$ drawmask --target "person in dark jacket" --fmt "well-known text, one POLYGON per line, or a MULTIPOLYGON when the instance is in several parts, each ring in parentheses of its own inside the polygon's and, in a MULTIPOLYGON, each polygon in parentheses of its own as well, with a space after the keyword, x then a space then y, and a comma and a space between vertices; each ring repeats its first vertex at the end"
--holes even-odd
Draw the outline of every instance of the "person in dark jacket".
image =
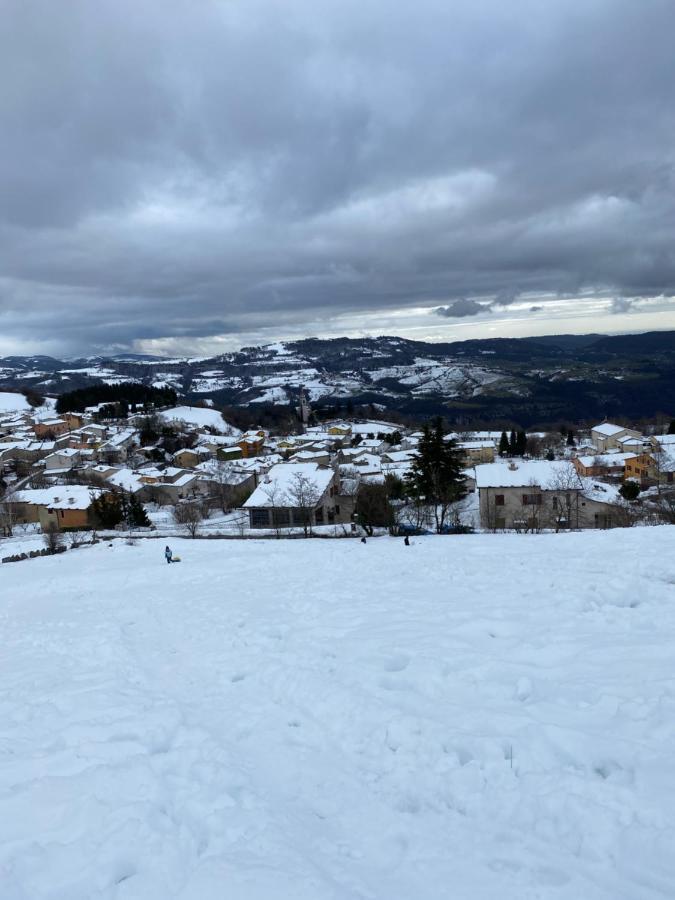
POLYGON ((168 544, 165 548, 164 554, 167 562, 169 565, 172 561, 172 552, 168 544))

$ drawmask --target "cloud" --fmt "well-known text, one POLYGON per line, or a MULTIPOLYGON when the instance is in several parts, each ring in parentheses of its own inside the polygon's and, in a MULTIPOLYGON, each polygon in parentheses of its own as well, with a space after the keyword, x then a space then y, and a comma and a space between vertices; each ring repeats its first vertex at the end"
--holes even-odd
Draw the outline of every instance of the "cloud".
POLYGON ((472 309, 467 297, 484 297, 479 309, 450 315, 471 317, 491 306, 495 316, 515 314, 516 299, 570 293, 596 302, 598 296, 656 296, 675 292, 672 222, 675 215, 674 120, 673 109, 675 4, 662 0, 640 5, 628 0, 549 0, 547 4, 422 0, 414 7, 377 0, 365 5, 354 0, 206 3, 175 0, 169 16, 162 0, 74 0, 66 4, 40 0, 6 5, 0 37, 3 102, 0 106, 0 329, 6 342, 80 352, 141 341, 234 338, 277 324, 280 334, 310 321, 329 327, 343 316, 374 316, 433 306, 447 297, 447 309, 472 309))
POLYGON ((446 306, 436 308, 432 311, 437 315, 447 318, 458 318, 474 316, 489 311, 489 307, 471 299, 462 298, 446 306))
POLYGON ((609 310, 611 314, 622 314, 630 312, 633 307, 634 301, 621 297, 613 298, 609 306, 609 310))

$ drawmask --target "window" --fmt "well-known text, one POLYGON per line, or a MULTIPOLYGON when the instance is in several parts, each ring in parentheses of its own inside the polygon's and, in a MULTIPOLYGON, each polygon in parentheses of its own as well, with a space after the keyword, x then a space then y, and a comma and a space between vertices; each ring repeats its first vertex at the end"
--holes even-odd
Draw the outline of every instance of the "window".
POLYGON ((281 508, 279 509, 274 509, 272 513, 273 524, 275 527, 290 526, 290 511, 287 509, 281 508))
POLYGON ((269 523, 269 513, 267 509, 250 509, 250 515, 251 527, 268 527, 269 523))
POLYGON ((323 524, 324 518, 323 511, 323 507, 318 507, 315 512, 315 521, 317 525, 323 524))
POLYGON ((504 495, 496 495, 495 498, 495 505, 498 506, 504 506, 505 504, 505 499, 504 495))
POLYGON ((542 494, 522 494, 522 505, 533 505, 540 506, 542 502, 542 494))
POLYGON ((338 505, 336 505, 334 510, 336 515, 339 515, 340 513, 340 506, 338 505))

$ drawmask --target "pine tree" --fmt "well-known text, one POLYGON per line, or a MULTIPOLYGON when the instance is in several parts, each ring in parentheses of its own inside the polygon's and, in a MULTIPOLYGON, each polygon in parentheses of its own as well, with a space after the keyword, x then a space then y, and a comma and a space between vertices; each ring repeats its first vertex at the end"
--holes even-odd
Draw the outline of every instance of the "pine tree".
POLYGON ((462 472, 462 458, 454 440, 445 440, 442 418, 435 419, 433 427, 425 425, 416 455, 413 459, 407 481, 407 492, 417 499, 424 499, 426 503, 433 507, 437 530, 440 532, 445 524, 451 505, 465 495, 464 479, 462 472))
POLYGON ((506 431, 502 431, 499 443, 498 452, 500 456, 507 456, 509 452, 509 441, 507 436, 506 431))
POLYGON ((119 523, 123 521, 124 515, 123 507, 121 499, 119 495, 115 493, 101 493, 92 503, 92 512, 99 526, 106 529, 111 529, 116 527, 119 523))
POLYGON ((527 448, 527 436, 525 431, 519 430, 516 436, 516 455, 521 456, 521 457, 525 455, 527 448))
POLYGON ((509 455, 513 456, 517 455, 517 447, 516 434, 515 430, 511 430, 509 438, 509 455))
POLYGON ((670 423, 667 434, 675 434, 675 419, 670 422, 670 423))
POLYGON ((132 494, 128 496, 125 520, 130 527, 149 527, 151 524, 146 511, 143 505, 136 495, 132 494))
POLYGON ((567 431, 566 445, 569 447, 575 447, 575 443, 574 434, 572 430, 571 429, 567 431))

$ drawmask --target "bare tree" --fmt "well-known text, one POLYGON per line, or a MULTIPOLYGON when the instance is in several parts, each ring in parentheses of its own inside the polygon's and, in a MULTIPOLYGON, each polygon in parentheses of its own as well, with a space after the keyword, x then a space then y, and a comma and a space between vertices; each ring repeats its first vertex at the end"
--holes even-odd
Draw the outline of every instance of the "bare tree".
POLYGON ((56 523, 50 522, 44 530, 43 537, 44 543, 50 554, 57 554, 63 547, 63 537, 56 523))
POLYGON ((312 518, 321 496, 316 481, 298 471, 291 478, 291 483, 288 490, 288 494, 292 507, 299 511, 305 537, 312 532, 312 518))
POLYGON ((16 514, 15 495, 12 488, 7 488, 4 492, 0 501, 0 533, 7 537, 11 537, 13 533, 13 529, 17 518, 16 514))
POLYGON ((232 483, 233 467, 232 462, 217 459, 210 461, 207 476, 212 497, 219 509, 224 513, 232 507, 233 487, 232 483))
POLYGON ((204 517, 201 502, 195 498, 178 502, 175 506, 173 512, 174 521, 183 528, 192 538, 196 538, 199 529, 204 517))
POLYGON ((579 492, 582 486, 579 476, 572 464, 560 465, 547 483, 547 493, 552 492, 547 510, 549 521, 556 533, 565 528, 570 529, 579 527, 579 492))
POLYGON ((277 538, 281 537, 282 529, 285 525, 290 525, 290 514, 288 510, 289 501, 282 489, 278 481, 271 481, 262 485, 262 490, 267 498, 273 527, 275 530, 277 538))

